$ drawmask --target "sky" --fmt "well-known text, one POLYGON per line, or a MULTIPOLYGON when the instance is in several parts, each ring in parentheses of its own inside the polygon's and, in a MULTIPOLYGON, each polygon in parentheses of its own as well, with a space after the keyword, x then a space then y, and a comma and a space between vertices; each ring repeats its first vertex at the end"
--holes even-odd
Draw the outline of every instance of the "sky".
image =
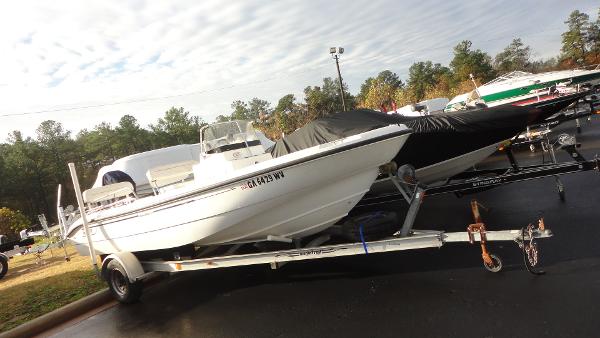
POLYGON ((566 30, 565 21, 571 11, 578 9, 596 18, 599 5, 597 1, 572 0, 524 1, 481 0, 477 1, 381 0, 328 1, 244 0, 163 1, 117 0, 35 1, 19 0, 0 3, 0 143, 12 130, 20 130, 24 135, 35 137, 35 130, 43 120, 56 120, 75 134, 83 128, 92 129, 103 120, 115 126, 123 114, 133 115, 143 128, 154 122, 173 106, 183 108, 211 123, 218 114, 230 114, 232 100, 266 99, 274 106, 283 95, 291 93, 301 100, 304 87, 322 84, 323 77, 336 77, 335 63, 329 54, 329 47, 344 47, 345 51, 340 60, 342 76, 353 94, 357 93, 365 79, 387 69, 406 79, 411 63, 429 60, 447 65, 452 57, 452 47, 462 40, 471 40, 474 47, 495 55, 518 36, 532 48, 536 59, 556 56, 561 48, 560 34, 566 30))

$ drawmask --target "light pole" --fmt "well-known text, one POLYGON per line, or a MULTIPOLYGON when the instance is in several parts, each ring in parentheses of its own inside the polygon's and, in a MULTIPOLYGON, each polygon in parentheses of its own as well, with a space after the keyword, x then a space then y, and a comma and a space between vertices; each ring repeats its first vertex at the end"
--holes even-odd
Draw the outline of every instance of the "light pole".
POLYGON ((340 92, 342 103, 343 111, 346 111, 345 100, 344 98, 343 85, 340 69, 339 64, 339 55, 343 54, 344 50, 344 48, 339 46, 336 50, 336 47, 331 47, 330 49, 330 53, 335 60, 337 69, 339 82, 340 92))

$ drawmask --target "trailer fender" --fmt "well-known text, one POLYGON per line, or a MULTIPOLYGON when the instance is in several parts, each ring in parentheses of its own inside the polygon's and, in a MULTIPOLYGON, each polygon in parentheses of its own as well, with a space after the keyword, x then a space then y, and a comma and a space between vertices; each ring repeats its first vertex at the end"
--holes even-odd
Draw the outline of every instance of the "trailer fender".
POLYGON ((135 255, 129 252, 119 252, 108 255, 104 260, 103 259, 101 273, 103 278, 106 279, 106 270, 108 263, 112 260, 117 260, 124 268, 128 278, 131 283, 133 283, 140 279, 145 273, 140 262, 135 255))

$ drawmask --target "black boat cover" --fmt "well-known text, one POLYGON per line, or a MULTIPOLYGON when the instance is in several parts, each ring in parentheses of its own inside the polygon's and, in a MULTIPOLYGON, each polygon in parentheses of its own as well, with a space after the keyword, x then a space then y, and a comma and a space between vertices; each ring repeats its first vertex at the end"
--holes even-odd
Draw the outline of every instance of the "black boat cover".
POLYGON ((277 157, 300 150, 392 124, 403 124, 412 129, 413 133, 395 158, 397 164, 411 163, 417 169, 452 158, 511 138, 525 130, 528 125, 539 122, 560 110, 563 106, 545 109, 504 105, 491 108, 484 108, 417 117, 408 117, 396 114, 388 114, 366 109, 337 113, 313 121, 276 142, 271 150, 272 157, 277 157))

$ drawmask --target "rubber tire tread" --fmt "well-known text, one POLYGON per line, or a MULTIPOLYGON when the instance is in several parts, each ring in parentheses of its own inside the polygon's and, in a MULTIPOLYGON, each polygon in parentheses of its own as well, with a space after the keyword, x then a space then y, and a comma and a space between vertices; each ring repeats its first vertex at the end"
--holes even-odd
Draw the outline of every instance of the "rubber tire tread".
POLYGON ((142 294, 143 288, 143 282, 139 281, 132 283, 128 280, 127 275, 124 268, 118 261, 113 259, 107 265, 105 274, 109 288, 115 299, 121 303, 126 304, 131 304, 137 302, 140 298, 142 294), (111 271, 114 270, 118 270, 126 278, 126 282, 128 287, 128 291, 123 295, 121 295, 114 290, 112 284, 109 279, 110 279, 111 271))

